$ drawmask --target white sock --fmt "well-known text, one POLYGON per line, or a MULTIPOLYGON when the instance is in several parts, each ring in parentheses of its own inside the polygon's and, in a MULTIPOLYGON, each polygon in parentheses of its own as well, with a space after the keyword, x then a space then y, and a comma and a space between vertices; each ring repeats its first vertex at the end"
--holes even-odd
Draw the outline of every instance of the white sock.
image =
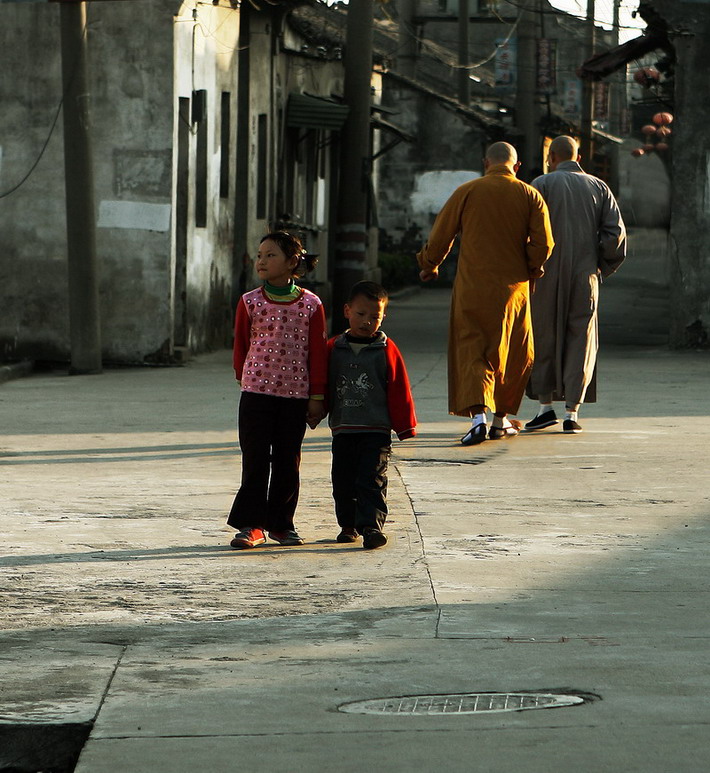
POLYGON ((487 420, 486 413, 477 413, 472 418, 472 428, 480 424, 485 424, 487 420))
POLYGON ((578 412, 576 411, 567 411, 565 416, 565 420, 577 421, 578 416, 578 412))
POLYGON ((553 409, 552 403, 543 403, 541 402, 536 416, 540 416, 549 411, 552 411, 553 409))
POLYGON ((509 421, 507 417, 499 417, 494 415, 492 422, 492 427, 500 428, 504 429, 512 426, 511 422, 509 421))

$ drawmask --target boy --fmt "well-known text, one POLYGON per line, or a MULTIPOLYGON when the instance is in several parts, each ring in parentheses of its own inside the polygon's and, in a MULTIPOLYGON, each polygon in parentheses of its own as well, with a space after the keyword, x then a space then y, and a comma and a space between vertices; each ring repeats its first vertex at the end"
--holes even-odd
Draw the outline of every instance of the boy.
POLYGON ((416 417, 406 368, 400 350, 380 329, 388 301, 387 290, 374 282, 360 281, 352 289, 343 310, 350 326, 346 332, 329 340, 329 425, 332 431, 332 480, 336 517, 341 530, 336 540, 341 543, 353 543, 362 535, 364 549, 374 549, 386 545, 387 537, 382 531, 387 515, 387 470, 391 449, 391 430, 395 431, 401 441, 416 434, 416 417))

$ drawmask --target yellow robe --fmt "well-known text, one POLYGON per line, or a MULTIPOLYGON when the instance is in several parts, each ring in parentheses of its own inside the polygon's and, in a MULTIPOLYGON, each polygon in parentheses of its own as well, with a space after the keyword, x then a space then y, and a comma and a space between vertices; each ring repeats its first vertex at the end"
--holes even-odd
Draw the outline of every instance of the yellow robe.
POLYGON ((517 179, 510 169, 503 164, 490 166, 485 176, 462 185, 456 189, 435 220, 428 242, 416 257, 421 269, 432 269, 439 266, 449 253, 456 236, 460 234, 459 256, 450 309, 448 359, 449 413, 469 417, 471 405, 484 405, 494 412, 517 414, 532 366, 534 353, 529 302, 529 280, 542 276, 543 267, 554 245, 547 206, 537 190, 517 179))

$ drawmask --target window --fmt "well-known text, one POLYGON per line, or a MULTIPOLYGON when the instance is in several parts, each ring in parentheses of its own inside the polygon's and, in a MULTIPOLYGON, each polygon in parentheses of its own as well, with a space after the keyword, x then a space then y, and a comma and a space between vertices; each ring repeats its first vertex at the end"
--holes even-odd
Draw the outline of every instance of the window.
POLYGON ((196 145, 195 178, 195 221, 196 227, 207 227, 208 172, 208 142, 207 95, 205 90, 193 92, 193 109, 192 114, 193 122, 197 122, 196 145))
POLYGON ((259 114, 258 118, 257 133, 257 180, 256 203, 256 218, 261 219, 266 218, 267 198, 267 114, 259 114))
POLYGON ((231 111, 231 93, 222 91, 221 101, 220 162, 220 198, 229 198, 230 172, 230 167, 231 161, 230 157, 231 111))

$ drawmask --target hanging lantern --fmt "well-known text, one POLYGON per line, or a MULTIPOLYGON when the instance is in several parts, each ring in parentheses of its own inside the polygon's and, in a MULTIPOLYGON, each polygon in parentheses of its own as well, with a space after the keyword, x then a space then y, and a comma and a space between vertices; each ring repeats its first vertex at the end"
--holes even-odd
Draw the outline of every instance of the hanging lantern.
POLYGON ((651 135, 655 133, 656 133, 657 127, 652 124, 648 124, 643 126, 641 130, 643 134, 647 135, 651 135))
POLYGON ((649 153, 653 152, 656 146, 654 144, 648 143, 643 146, 645 153, 649 153))
POLYGON ((660 78, 660 73, 656 68, 650 67, 645 67, 636 71, 633 76, 635 81, 645 89, 657 84, 660 78))
POLYGON ((669 127, 665 125, 661 125, 655 130, 655 134, 659 137, 665 138, 671 135, 672 131, 669 127))
POLYGON ((654 124, 661 126, 662 125, 668 125, 672 123, 673 119, 673 115, 667 112, 659 112, 654 115, 652 121, 653 119, 654 124))
POLYGON ((655 146, 656 150, 662 152, 666 151, 669 149, 669 145, 665 142, 658 142, 655 146))
POLYGON ((633 148, 635 149, 631 150, 631 155, 635 157, 640 157, 646 154, 643 148, 633 148))

